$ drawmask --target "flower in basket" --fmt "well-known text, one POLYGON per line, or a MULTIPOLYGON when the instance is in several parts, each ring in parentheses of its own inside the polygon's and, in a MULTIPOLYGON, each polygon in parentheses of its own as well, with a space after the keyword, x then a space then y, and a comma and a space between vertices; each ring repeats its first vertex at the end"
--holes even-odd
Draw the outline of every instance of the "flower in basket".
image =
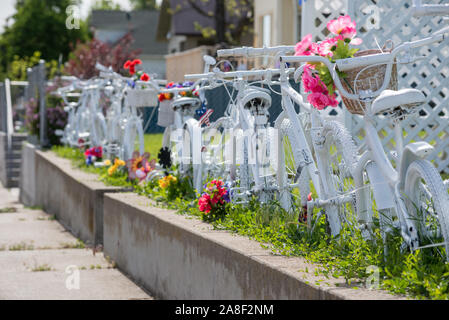
POLYGON ((133 75, 136 73, 136 65, 138 65, 142 64, 142 61, 140 59, 136 59, 132 61, 131 60, 127 60, 124 65, 124 69, 128 69, 130 74, 133 75))
POLYGON ((137 151, 133 152, 132 159, 127 160, 126 165, 128 169, 128 175, 130 180, 139 179, 140 182, 145 179, 149 173, 155 169, 156 165, 156 160, 154 159, 150 161, 150 154, 147 152, 142 155, 137 151))
POLYGON ((108 175, 111 176, 120 168, 126 166, 126 162, 117 158, 114 160, 114 164, 112 164, 110 160, 105 161, 105 165, 108 166, 109 166, 108 171, 108 175))
POLYGON ((91 165, 96 161, 101 159, 102 157, 102 153, 103 151, 101 146, 97 147, 93 147, 85 151, 84 154, 86 161, 86 165, 91 165))
POLYGON ((230 191, 228 187, 220 180, 212 180, 204 186, 204 192, 198 200, 198 208, 202 213, 203 219, 207 220, 211 220, 222 217, 226 214, 226 204, 230 202, 230 191))
MULTIPOLYGON (((357 33, 356 24, 349 16, 340 16, 338 19, 327 22, 327 28, 331 34, 331 37, 317 43, 313 43, 311 34, 306 35, 295 47, 295 55, 299 56, 303 56, 315 55, 324 57, 335 63, 336 59, 341 59, 353 57, 358 50, 357 48, 352 48, 351 45, 358 45, 362 43, 361 39, 356 37, 357 33)), ((306 63, 302 77, 302 82, 305 90, 308 94, 307 99, 316 109, 321 110, 328 106, 336 107, 339 103, 336 99, 335 86, 330 71, 323 63, 306 63)), ((337 70, 339 77, 344 78, 346 74, 337 70)))
POLYGON ((140 78, 141 81, 149 81, 150 79, 149 75, 145 73, 143 73, 140 78))

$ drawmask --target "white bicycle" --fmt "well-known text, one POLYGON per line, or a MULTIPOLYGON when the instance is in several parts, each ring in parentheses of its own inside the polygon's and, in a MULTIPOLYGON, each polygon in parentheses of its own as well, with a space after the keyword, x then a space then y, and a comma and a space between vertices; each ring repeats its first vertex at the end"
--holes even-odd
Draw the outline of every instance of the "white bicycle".
POLYGON ((399 230, 406 246, 413 250, 424 248, 445 246, 446 256, 449 262, 449 195, 438 171, 426 157, 434 148, 426 142, 416 142, 403 146, 401 122, 405 117, 414 115, 419 111, 419 107, 426 99, 421 91, 414 89, 403 89, 398 91, 386 90, 391 78, 392 67, 400 53, 408 53, 406 62, 414 62, 411 49, 441 41, 445 37, 437 32, 431 37, 422 40, 407 42, 399 46, 390 53, 383 53, 374 55, 337 60, 335 64, 320 56, 282 57, 280 62, 321 62, 327 66, 340 93, 350 99, 365 103, 364 125, 367 149, 351 169, 357 202, 357 224, 367 231, 374 227, 374 208, 379 212, 380 228, 384 238, 393 230, 399 230), (348 92, 342 85, 335 69, 344 71, 357 67, 363 67, 359 74, 378 64, 386 64, 386 70, 382 85, 377 89, 370 89, 371 79, 355 80, 353 84, 354 92, 348 92), (397 150, 395 162, 398 167, 394 168, 383 148, 374 125, 374 118, 379 115, 384 115, 392 119, 395 127, 397 150))

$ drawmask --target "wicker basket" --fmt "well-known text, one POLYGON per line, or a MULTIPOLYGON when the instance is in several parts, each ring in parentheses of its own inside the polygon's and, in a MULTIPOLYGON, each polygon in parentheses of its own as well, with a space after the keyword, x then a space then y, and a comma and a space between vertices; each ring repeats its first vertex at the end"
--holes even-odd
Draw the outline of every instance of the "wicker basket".
MULTIPOLYGON (((346 75, 345 79, 340 78, 343 88, 350 93, 357 93, 362 90, 367 90, 376 91, 381 87, 383 83, 387 65, 378 65, 368 68, 362 67, 351 69, 344 72, 346 75), (363 68, 367 68, 357 77, 357 83, 353 83, 359 73, 363 68), (356 87, 356 92, 355 92, 354 87, 356 87)), ((354 114, 365 115, 365 103, 358 100, 348 99, 341 94, 342 99, 346 107, 350 113, 354 114)), ((398 86, 397 72, 397 68, 396 64, 393 64, 390 82, 386 89, 397 90, 398 86)), ((381 53, 383 51, 376 49, 371 49, 369 50, 358 51, 354 56, 363 56, 381 53)))

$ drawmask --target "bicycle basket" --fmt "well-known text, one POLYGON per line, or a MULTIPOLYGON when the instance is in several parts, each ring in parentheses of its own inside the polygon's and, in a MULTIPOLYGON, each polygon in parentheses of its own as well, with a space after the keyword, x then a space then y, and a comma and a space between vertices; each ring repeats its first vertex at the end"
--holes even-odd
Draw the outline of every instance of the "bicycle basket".
POLYGON ((127 93, 127 97, 129 105, 135 107, 148 107, 157 106, 158 102, 158 96, 156 91, 152 89, 137 89, 133 90, 129 90, 127 93))
MULTIPOLYGON (((340 78, 342 85, 347 92, 351 93, 355 93, 368 90, 372 91, 376 91, 382 86, 387 66, 385 65, 377 65, 370 67, 361 67, 352 69, 345 71, 346 78, 340 78)), ((359 100, 355 100, 347 98, 340 94, 344 104, 350 113, 354 114, 365 115, 365 103, 359 100)), ((397 90, 398 86, 397 69, 396 64, 393 64, 390 82, 386 89, 397 90)), ((363 56, 381 53, 383 51, 376 49, 358 51, 354 56, 363 56)))
POLYGON ((159 103, 158 118, 157 125, 161 126, 162 127, 168 127, 174 123, 175 114, 172 105, 172 101, 168 100, 165 100, 159 103))

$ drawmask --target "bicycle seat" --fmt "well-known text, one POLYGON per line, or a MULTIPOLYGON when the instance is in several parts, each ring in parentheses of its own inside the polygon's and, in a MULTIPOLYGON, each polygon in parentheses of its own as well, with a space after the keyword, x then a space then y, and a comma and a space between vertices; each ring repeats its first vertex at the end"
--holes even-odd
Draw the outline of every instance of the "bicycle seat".
POLYGON ((76 102, 69 102, 69 104, 64 107, 64 111, 68 112, 73 108, 79 107, 77 106, 80 105, 76 102))
POLYGON ((250 102, 254 101, 257 105, 259 107, 265 106, 263 107, 269 108, 271 105, 272 100, 270 94, 269 94, 263 90, 261 90, 258 88, 251 88, 246 90, 241 102, 243 106, 247 106, 248 103, 250 107, 251 106, 250 102))
POLYGON ((402 89, 397 91, 389 90, 385 90, 373 101, 371 109, 373 114, 394 113, 395 109, 399 108, 402 109, 412 109, 424 103, 426 99, 424 95, 420 90, 414 89, 402 89))
POLYGON ((186 97, 182 97, 182 98, 175 99, 172 103, 172 108, 175 109, 179 107, 188 106, 194 107, 197 108, 201 105, 201 101, 197 98, 186 97))

